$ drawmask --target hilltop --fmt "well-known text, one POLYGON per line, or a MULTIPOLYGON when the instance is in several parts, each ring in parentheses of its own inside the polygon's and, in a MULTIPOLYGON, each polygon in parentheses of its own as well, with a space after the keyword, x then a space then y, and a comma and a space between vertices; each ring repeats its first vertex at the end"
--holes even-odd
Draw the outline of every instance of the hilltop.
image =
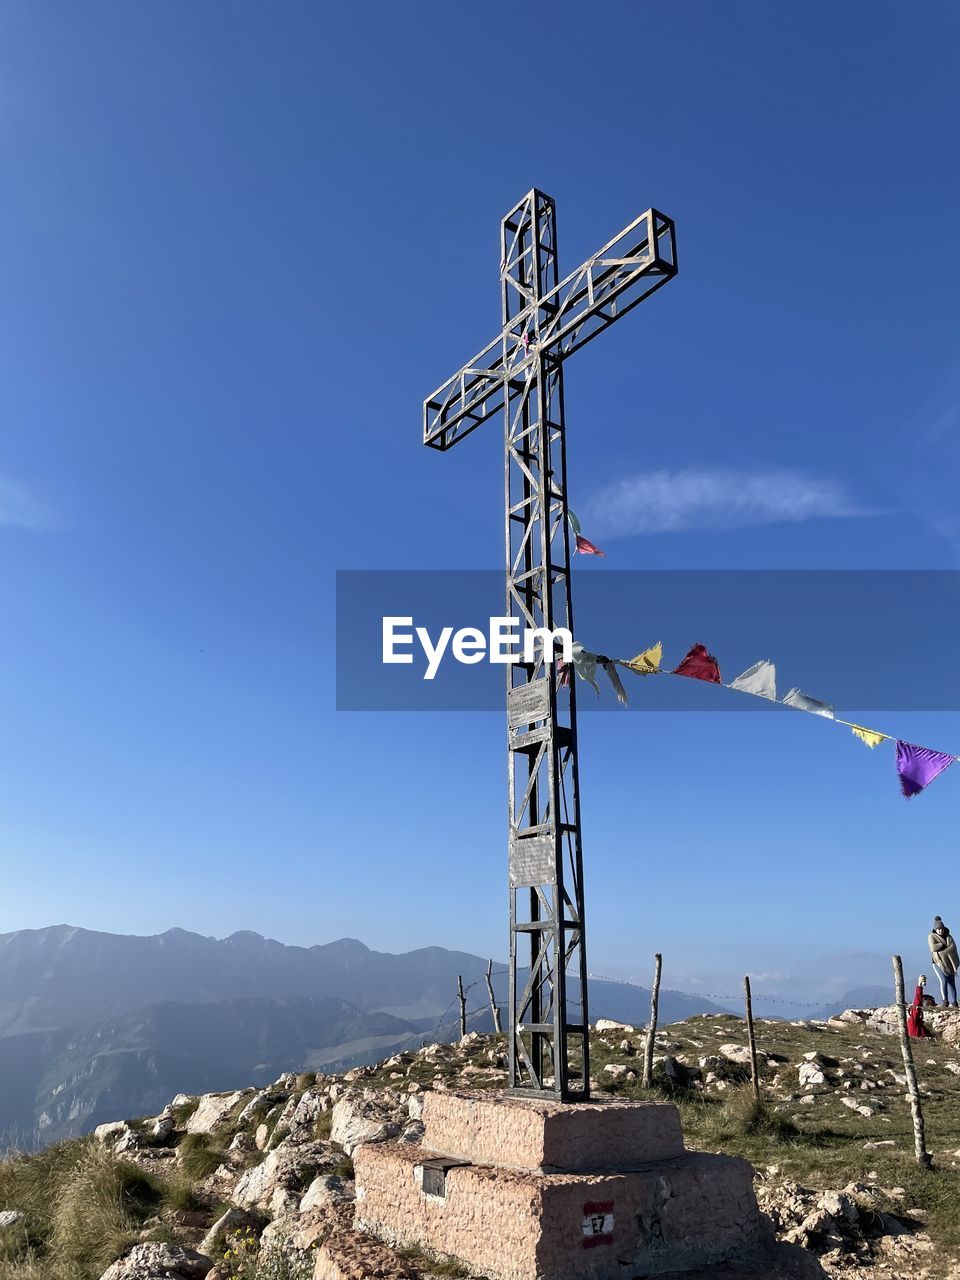
MULTIPOLYGON (((387 1280, 418 1280, 461 1273, 408 1252, 397 1253, 352 1232, 352 1152, 362 1141, 420 1141, 422 1098, 427 1089, 498 1088, 504 1084, 503 1038, 473 1033, 458 1045, 431 1044, 343 1074, 286 1073, 265 1087, 175 1098, 154 1117, 102 1125, 91 1135, 0 1162, 0 1280, 308 1280, 352 1280, 375 1275, 387 1280)), ((657 1037, 656 1094, 678 1103, 688 1147, 743 1155, 755 1166, 757 1196, 795 1269, 782 1275, 829 1276, 845 1280, 941 1280, 959 1276, 960 1229, 960 1015, 937 1014, 940 1039, 915 1043, 934 1171, 926 1174, 916 1167, 898 1041, 890 1034, 891 1011, 847 1013, 827 1023, 758 1022, 764 1102, 757 1106, 748 1087, 743 1023, 733 1015, 701 1015, 667 1027, 657 1037)), ((617 1096, 641 1098, 637 1075, 642 1036, 626 1026, 592 1033, 593 1069, 598 1088, 617 1096)))

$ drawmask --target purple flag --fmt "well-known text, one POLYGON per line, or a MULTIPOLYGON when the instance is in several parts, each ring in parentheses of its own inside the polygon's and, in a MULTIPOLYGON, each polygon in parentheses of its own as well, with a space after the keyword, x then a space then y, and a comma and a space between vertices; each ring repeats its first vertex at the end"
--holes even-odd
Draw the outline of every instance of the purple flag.
POLYGON ((918 794, 944 770, 954 762, 955 757, 944 753, 898 740, 896 746, 896 759, 901 788, 905 797, 910 798, 918 794))

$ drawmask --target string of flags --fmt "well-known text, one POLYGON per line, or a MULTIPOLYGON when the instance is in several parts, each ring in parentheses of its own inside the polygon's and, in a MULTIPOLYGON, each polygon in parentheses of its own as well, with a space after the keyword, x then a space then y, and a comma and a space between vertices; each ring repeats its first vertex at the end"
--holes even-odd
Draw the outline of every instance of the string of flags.
MULTIPOLYGON (((754 664, 725 686, 739 692, 764 698, 798 710, 824 718, 849 728, 856 737, 871 749, 886 741, 895 741, 896 767, 902 793, 907 800, 918 794, 960 757, 897 739, 891 735, 838 718, 833 705, 811 696, 798 688, 791 688, 781 699, 777 698, 775 664, 768 659, 754 664)), ((571 665, 578 677, 591 685, 599 696, 600 688, 596 678, 597 667, 601 668, 609 679, 619 703, 627 705, 627 694, 616 668, 621 667, 641 676, 672 674, 722 686, 723 682, 717 658, 701 643, 694 644, 675 668, 665 671, 663 667, 663 645, 659 642, 631 658, 612 658, 586 650, 576 641, 572 648, 572 664, 559 663, 559 682, 569 684, 571 665)))

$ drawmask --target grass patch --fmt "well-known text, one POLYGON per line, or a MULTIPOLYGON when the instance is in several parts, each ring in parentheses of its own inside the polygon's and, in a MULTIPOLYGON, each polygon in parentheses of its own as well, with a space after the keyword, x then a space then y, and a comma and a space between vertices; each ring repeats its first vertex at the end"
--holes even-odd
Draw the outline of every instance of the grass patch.
POLYGON ((135 1239, 143 1222, 156 1211, 162 1200, 161 1184, 152 1175, 101 1150, 97 1144, 87 1139, 63 1143, 32 1156, 15 1157, 0 1164, 0 1199, 6 1205, 19 1208, 26 1216, 18 1242, 11 1242, 2 1266, 10 1280, 27 1280, 40 1270, 47 1280, 94 1280, 135 1239))
POLYGON ((201 1181, 215 1171, 223 1162, 225 1154, 223 1148, 213 1142, 209 1134, 186 1134, 179 1145, 178 1152, 180 1165, 185 1174, 195 1181, 201 1181))

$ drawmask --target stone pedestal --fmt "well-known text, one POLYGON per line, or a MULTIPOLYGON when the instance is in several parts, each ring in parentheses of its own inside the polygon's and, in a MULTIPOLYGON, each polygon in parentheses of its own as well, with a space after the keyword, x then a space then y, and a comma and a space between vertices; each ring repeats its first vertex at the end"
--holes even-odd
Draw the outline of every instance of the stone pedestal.
POLYGON ((415 1246, 437 1256, 453 1258, 477 1274, 495 1280, 627 1280, 695 1269, 725 1260, 757 1245, 764 1238, 748 1163, 736 1158, 685 1152, 676 1108, 672 1104, 607 1101, 565 1105, 495 1094, 431 1092, 424 1099, 425 1136, 421 1148, 402 1143, 362 1145, 354 1154, 357 1191, 356 1227, 394 1245, 415 1246))

